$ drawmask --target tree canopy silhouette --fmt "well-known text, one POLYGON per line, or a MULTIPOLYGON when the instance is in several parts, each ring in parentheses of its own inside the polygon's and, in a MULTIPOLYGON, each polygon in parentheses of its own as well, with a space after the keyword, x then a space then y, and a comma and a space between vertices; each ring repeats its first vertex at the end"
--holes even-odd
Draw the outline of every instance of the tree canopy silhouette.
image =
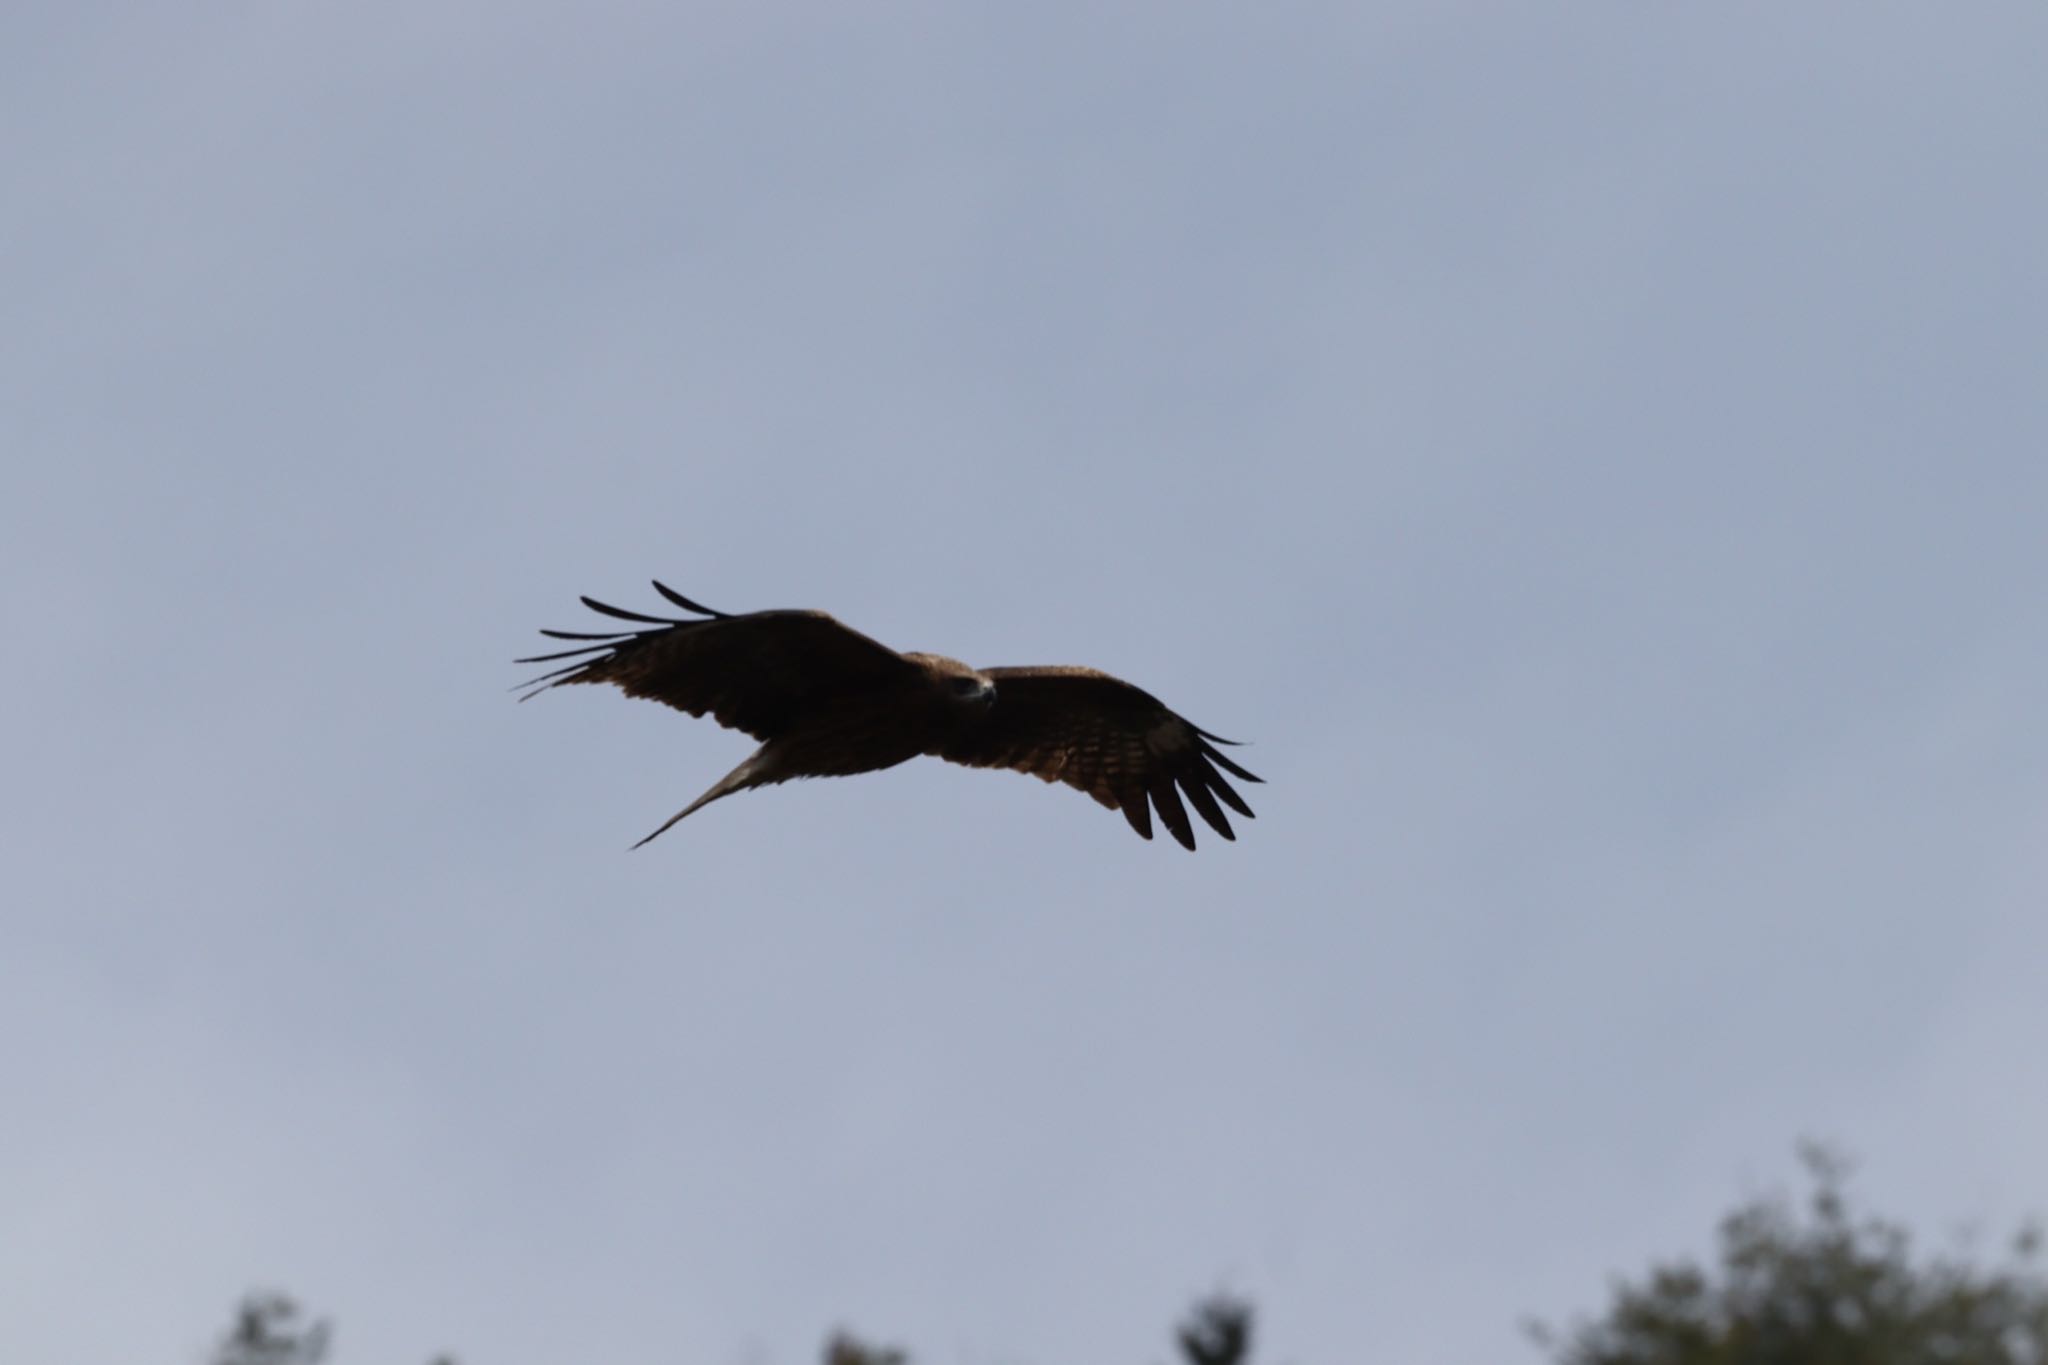
POLYGON ((1530 1329, 1557 1365, 2039 1365, 2048 1360, 2048 1286, 2039 1267, 2039 1236, 2030 1227, 2014 1238, 2006 1255, 1990 1265, 1962 1255, 1916 1257, 1909 1232, 1894 1222, 1853 1212, 1845 1191, 1847 1165, 1838 1153, 1810 1144, 1800 1152, 1812 1187, 1801 1208, 1782 1198, 1761 1199, 1740 1207, 1722 1221, 1715 1265, 1685 1260, 1654 1266, 1643 1279, 1618 1283, 1605 1314, 1563 1332, 1539 1325, 1530 1329))
MULTIPOLYGON (((1918 1253, 1901 1224, 1853 1210, 1846 1190, 1848 1163, 1825 1147, 1809 1145, 1800 1149, 1809 1187, 1801 1202, 1782 1197, 1750 1200, 1723 1218, 1711 1263, 1685 1259, 1654 1265, 1639 1279, 1618 1281, 1605 1312, 1562 1329, 1535 1323, 1528 1331, 1553 1365, 2048 1365, 2048 1276, 2043 1276, 2040 1235, 2024 1228, 1996 1258, 1918 1253)), ((334 1337, 328 1321, 307 1317, 294 1300, 280 1293, 255 1293, 244 1298, 208 1365, 326 1365, 334 1337)), ((1250 1301, 1217 1293, 1196 1303, 1174 1329, 1178 1365, 1250 1365, 1254 1318, 1250 1301)), ((913 1365, 903 1348, 876 1346, 841 1330, 826 1340, 823 1365, 913 1365)))

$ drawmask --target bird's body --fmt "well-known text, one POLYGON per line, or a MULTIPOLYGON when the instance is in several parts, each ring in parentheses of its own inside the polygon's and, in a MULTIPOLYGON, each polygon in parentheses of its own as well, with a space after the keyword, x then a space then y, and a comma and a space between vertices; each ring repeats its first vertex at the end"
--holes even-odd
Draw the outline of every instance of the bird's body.
POLYGON ((1149 840, 1152 808, 1184 847, 1196 847, 1181 794, 1220 835, 1235 838, 1217 799, 1249 819, 1253 813, 1216 770, 1216 765, 1247 781, 1261 781, 1212 747, 1225 741, 1199 730, 1142 690, 1095 669, 1068 667, 976 669, 946 656, 897 652, 817 611, 767 611, 732 616, 708 610, 657 582, 656 590, 695 618, 660 619, 582 599, 592 610, 649 628, 601 634, 542 631, 551 638, 595 642, 519 662, 578 660, 532 681, 526 696, 571 683, 606 683, 750 734, 763 743, 746 761, 641 842, 645 843, 702 806, 734 792, 802 777, 845 776, 885 769, 922 755, 971 766, 1008 768, 1074 786, 1123 815, 1149 840))

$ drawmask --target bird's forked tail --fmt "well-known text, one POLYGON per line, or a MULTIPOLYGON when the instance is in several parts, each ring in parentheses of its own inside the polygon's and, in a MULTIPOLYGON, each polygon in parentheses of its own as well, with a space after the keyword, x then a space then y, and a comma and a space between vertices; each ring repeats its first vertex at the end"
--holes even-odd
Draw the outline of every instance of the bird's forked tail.
POLYGON ((653 840, 690 814, 718 799, 753 786, 768 784, 782 779, 771 772, 769 760, 770 745, 764 745, 687 806, 672 816, 659 827, 631 847, 636 849, 653 840))

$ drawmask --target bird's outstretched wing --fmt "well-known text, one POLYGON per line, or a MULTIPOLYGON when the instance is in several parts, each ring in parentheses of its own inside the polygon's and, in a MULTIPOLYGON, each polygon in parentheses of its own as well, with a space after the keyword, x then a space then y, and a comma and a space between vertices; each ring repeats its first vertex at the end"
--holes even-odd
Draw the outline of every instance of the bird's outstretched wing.
POLYGON ((662 618, 616 608, 584 596, 583 603, 596 612, 647 628, 607 633, 540 632, 554 639, 591 642, 569 650, 517 660, 523 664, 579 659, 523 684, 524 700, 555 686, 585 683, 612 683, 629 695, 651 699, 696 716, 711 714, 719 723, 765 741, 783 733, 814 706, 875 689, 903 685, 921 674, 915 663, 819 610, 780 610, 731 615, 704 608, 656 581, 653 586, 672 604, 694 614, 694 619, 662 618))
POLYGON ((1235 837, 1218 800, 1248 819, 1254 814, 1217 770, 1217 765, 1246 782, 1262 781, 1212 746, 1231 742, 1201 731, 1143 690, 1096 670, 1072 667, 983 669, 996 686, 996 698, 985 721, 940 749, 939 757, 968 766, 1007 768, 1076 787, 1108 808, 1120 810, 1140 836, 1152 838, 1152 808, 1179 843, 1192 851, 1196 839, 1181 796, 1225 839, 1235 837))

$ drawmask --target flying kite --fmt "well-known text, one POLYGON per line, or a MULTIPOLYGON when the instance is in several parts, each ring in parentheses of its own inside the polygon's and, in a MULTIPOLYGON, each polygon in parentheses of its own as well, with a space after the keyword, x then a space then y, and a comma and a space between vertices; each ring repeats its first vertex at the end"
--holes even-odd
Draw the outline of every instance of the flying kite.
POLYGON ((758 751, 636 845, 645 844, 703 806, 739 791, 805 777, 842 776, 887 769, 922 754, 973 767, 1007 768, 1074 787, 1124 816, 1140 837, 1152 839, 1152 809, 1179 843, 1192 851, 1196 838, 1181 796, 1225 839, 1236 838, 1218 801, 1249 819, 1254 814, 1216 768, 1249 782, 1262 781, 1213 747, 1232 743, 1195 726, 1134 685, 1092 668, 1062 666, 975 668, 942 655, 898 652, 816 610, 773 610, 733 615, 707 609, 656 581, 655 589, 690 618, 655 617, 580 598, 594 612, 648 628, 599 633, 542 630, 552 639, 594 642, 516 662, 577 660, 525 683, 522 701, 559 685, 607 684, 743 732, 762 742, 758 751))

